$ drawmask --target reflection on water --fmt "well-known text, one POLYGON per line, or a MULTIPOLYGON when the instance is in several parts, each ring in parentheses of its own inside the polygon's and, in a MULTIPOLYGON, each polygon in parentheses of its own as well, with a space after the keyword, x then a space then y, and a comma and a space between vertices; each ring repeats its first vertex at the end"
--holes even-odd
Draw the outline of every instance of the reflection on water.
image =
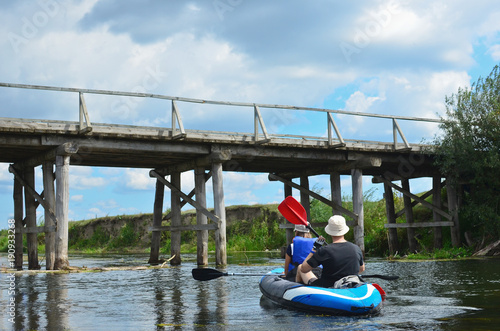
MULTIPOLYGON (((5 304, 0 307, 0 330, 13 330, 177 330, 294 330, 298 329, 339 330, 419 330, 423 329, 446 330, 489 330, 497 328, 500 323, 497 311, 500 306, 500 260, 475 260, 439 262, 390 262, 383 260, 368 260, 366 273, 394 275, 399 275, 400 279, 396 281, 375 280, 389 293, 381 313, 373 317, 335 317, 311 315, 282 308, 262 297, 258 288, 259 277, 246 277, 230 276, 203 282, 192 280, 191 269, 195 267, 194 262, 186 261, 179 267, 145 270, 60 274, 24 274, 15 277, 16 290, 13 296, 16 305, 14 323, 9 322, 8 308, 5 304)), ((239 273, 264 273, 283 262, 280 258, 262 253, 233 256, 227 271, 239 273), (239 266, 239 262, 252 264, 239 266)), ((143 264, 147 256, 106 256, 102 257, 80 257, 72 259, 73 265, 99 266, 143 264)), ((11 299, 6 285, 7 274, 2 274, 1 302, 7 302, 11 299)))

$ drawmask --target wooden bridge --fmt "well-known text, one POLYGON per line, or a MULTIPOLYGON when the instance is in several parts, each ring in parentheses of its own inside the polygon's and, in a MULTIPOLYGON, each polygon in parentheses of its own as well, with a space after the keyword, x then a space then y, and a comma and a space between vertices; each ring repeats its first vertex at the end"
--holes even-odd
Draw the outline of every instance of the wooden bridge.
MULTIPOLYGON (((22 269, 22 235, 27 235, 28 269, 38 269, 37 233, 46 232, 46 269, 60 269, 68 266, 68 227, 69 165, 141 168, 151 169, 150 176, 157 179, 153 218, 151 226, 152 236, 150 263, 159 263, 160 231, 171 231, 171 254, 175 256, 170 263, 181 264, 180 231, 197 230, 198 238, 198 265, 208 264, 208 231, 216 231, 216 265, 226 265, 226 226, 222 171, 269 173, 269 180, 283 182, 285 196, 291 195, 294 188, 300 191, 302 203, 308 212, 310 195, 331 206, 333 213, 343 214, 349 219, 355 235, 355 242, 364 250, 364 232, 362 175, 373 176, 373 182, 383 183, 386 199, 390 250, 397 251, 398 245, 396 228, 407 227, 411 250, 415 250, 414 227, 435 227, 436 245, 440 246, 441 226, 452 227, 452 242, 459 245, 456 199, 453 187, 448 187, 448 211, 443 210, 440 192, 445 183, 433 163, 432 154, 428 154, 428 146, 408 143, 398 122, 405 121, 439 123, 437 119, 383 115, 327 109, 264 104, 230 102, 184 98, 153 94, 0 83, 0 87, 44 90, 79 94, 79 122, 0 117, 0 162, 10 162, 9 170, 14 176, 14 216, 16 227, 16 269, 22 269), (160 99, 170 103, 171 127, 154 127, 93 123, 83 97, 88 94, 101 94, 113 96, 160 99), (193 103, 200 107, 207 105, 242 107, 253 113, 253 132, 226 132, 203 130, 192 130, 185 128, 182 119, 182 104, 193 103), (308 136, 268 132, 262 112, 268 109, 293 110, 324 113, 326 136, 308 136), (338 115, 357 116, 384 119, 393 133, 388 142, 345 139, 335 120, 338 115), (309 176, 330 175, 331 187, 331 200, 321 196, 309 189, 309 176), (352 175, 353 211, 341 207, 340 175, 352 175), (409 179, 433 176, 433 189, 423 197, 417 197, 410 192, 409 179), (413 223, 412 206, 420 202, 434 211, 434 222, 413 223), (181 208, 187 202, 197 209, 197 226, 182 226, 180 220, 181 208), (161 226, 165 185, 171 192, 171 227, 161 226), (180 190, 181 172, 194 170, 195 190, 186 194, 180 190), (210 178, 213 184, 214 212, 207 210, 205 184, 210 178), (405 198, 405 210, 398 212, 394 211, 393 189, 402 192, 405 198), (44 192, 35 192, 34 168, 42 165, 44 192), (36 227, 36 207, 41 204, 45 211, 45 226, 36 227), (406 213, 407 223, 395 223, 396 217, 406 213), (433 194, 433 203, 429 204, 423 198, 433 194), (401 181, 402 186, 395 185, 394 181, 401 181)), ((2 114, 15 114, 15 109, 3 109, 2 114)), ((293 235, 290 225, 283 225, 288 228, 288 240, 293 235)))

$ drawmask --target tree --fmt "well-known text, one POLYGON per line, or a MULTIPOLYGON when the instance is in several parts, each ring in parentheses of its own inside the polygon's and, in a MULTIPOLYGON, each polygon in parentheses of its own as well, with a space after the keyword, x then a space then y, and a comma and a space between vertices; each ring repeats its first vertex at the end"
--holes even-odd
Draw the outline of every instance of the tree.
POLYGON ((477 236, 492 235, 492 239, 500 237, 500 69, 497 64, 487 78, 480 78, 469 88, 459 88, 457 93, 445 98, 446 110, 446 116, 441 118, 442 122, 441 127, 443 134, 434 140, 436 159, 436 164, 448 180, 464 188, 462 203, 459 212, 461 227, 462 231, 469 231, 477 236))

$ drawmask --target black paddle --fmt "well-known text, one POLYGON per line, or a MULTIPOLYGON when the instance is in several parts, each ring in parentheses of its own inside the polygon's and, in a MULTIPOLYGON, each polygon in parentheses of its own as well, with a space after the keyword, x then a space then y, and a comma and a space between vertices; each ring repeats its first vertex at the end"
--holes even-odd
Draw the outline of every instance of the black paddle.
POLYGON ((260 276, 273 275, 268 273, 264 274, 254 274, 250 273, 246 274, 236 273, 232 273, 222 272, 215 269, 207 268, 194 268, 196 269, 192 269, 192 275, 195 280, 204 281, 206 281, 214 279, 225 276, 260 276))
MULTIPOLYGON (((192 275, 195 280, 202 281, 206 281, 218 278, 225 276, 259 276, 280 275, 276 274, 267 273, 263 274, 243 273, 234 273, 222 272, 215 269, 207 268, 196 268, 192 270, 192 275)), ((399 276, 388 276, 375 274, 373 275, 360 275, 361 278, 378 278, 386 280, 395 280, 399 278, 399 276)))
POLYGON ((392 276, 382 275, 375 274, 371 275, 359 275, 359 277, 363 279, 364 278, 379 278, 385 280, 396 280, 400 277, 398 276, 392 276))

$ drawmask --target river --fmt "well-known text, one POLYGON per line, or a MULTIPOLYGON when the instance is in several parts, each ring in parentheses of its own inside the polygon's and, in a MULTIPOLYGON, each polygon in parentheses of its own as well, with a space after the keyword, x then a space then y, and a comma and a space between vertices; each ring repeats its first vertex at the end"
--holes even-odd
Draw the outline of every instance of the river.
MULTIPOLYGON (((15 294, 9 293, 11 274, 1 273, 0 314, 0 330, 253 330, 479 330, 500 330, 500 259, 474 259, 455 261, 394 262, 379 259, 367 259, 367 273, 401 276, 397 281, 376 280, 388 294, 380 315, 370 317, 342 317, 320 316, 284 309, 263 298, 258 287, 259 276, 229 276, 203 282, 193 280, 191 270, 196 267, 194 255, 184 255, 182 266, 143 270, 123 270, 88 273, 50 274, 44 273, 19 275, 15 277, 15 294), (11 320, 9 304, 12 297, 15 303, 14 316, 11 320)), ((284 262, 276 253, 248 253, 228 255, 227 271, 238 273, 264 273, 284 262)), ((70 256, 70 265, 91 267, 144 265, 147 255, 126 255, 80 256, 70 256)), ((6 266, 6 255, 0 255, 1 265, 6 266)))

